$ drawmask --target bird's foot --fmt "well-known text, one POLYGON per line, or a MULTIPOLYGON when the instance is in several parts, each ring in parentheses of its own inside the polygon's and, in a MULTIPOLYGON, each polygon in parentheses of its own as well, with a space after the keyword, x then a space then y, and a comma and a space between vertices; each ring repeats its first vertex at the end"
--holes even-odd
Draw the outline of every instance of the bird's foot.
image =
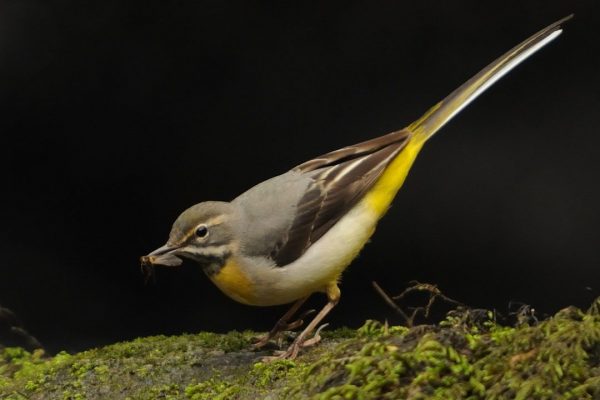
POLYGON ((314 308, 306 311, 296 320, 290 323, 279 321, 275 326, 270 332, 263 336, 255 343, 251 346, 255 349, 259 349, 267 345, 273 339, 277 338, 282 332, 291 331, 300 327, 304 324, 304 319, 315 312, 314 308))
POLYGON ((302 334, 297 337, 287 350, 283 351, 276 351, 273 356, 263 357, 262 362, 269 362, 286 359, 291 360, 295 359, 298 355, 301 349, 304 348, 313 346, 320 342, 322 338, 320 332, 329 324, 322 324, 316 331, 312 338, 308 339, 302 334))

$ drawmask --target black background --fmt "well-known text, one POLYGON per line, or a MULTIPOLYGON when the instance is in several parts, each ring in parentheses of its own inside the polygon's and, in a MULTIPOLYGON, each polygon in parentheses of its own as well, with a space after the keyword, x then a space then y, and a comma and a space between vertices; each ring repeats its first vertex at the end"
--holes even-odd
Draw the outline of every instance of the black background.
MULTIPOLYGON (((341 302, 329 320, 335 326, 356 326, 368 318, 396 318, 369 285, 375 279, 391 292, 398 292, 412 279, 436 283, 449 295, 475 307, 495 307, 504 311, 511 299, 534 305, 542 315, 571 304, 585 307, 599 293, 600 233, 599 145, 600 75, 599 8, 591 2, 554 1, 486 2, 312 1, 297 3, 245 1, 101 1, 1 0, 0 5, 0 123, 2 158, 0 304, 16 311, 29 330, 52 350, 75 350, 142 335, 270 327, 286 307, 256 308, 240 305, 222 295, 191 262, 181 268, 158 271, 156 284, 143 285, 137 258, 163 244, 178 213, 202 199, 231 199, 251 186, 319 154, 406 126, 483 66, 537 30, 574 11, 576 15, 561 37, 513 72, 453 120, 421 153, 402 191, 371 242, 344 275, 341 302)), ((325 300, 315 295, 313 307, 325 300)))

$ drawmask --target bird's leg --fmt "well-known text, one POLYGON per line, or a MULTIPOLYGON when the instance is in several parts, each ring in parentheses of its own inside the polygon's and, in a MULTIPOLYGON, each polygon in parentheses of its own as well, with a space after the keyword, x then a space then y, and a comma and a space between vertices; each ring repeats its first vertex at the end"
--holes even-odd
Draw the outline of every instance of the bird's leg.
POLYGON ((332 283, 327 287, 326 291, 328 298, 328 302, 315 317, 310 323, 296 338, 290 347, 286 351, 279 355, 274 357, 268 357, 263 360, 270 361, 277 359, 296 359, 300 349, 304 344, 308 345, 312 345, 318 342, 318 340, 307 340, 308 337, 315 329, 323 319, 337 304, 340 298, 340 291, 336 283, 332 283))
POLYGON ((288 321, 298 310, 305 302, 309 296, 303 298, 296 301, 292 306, 277 322, 270 332, 261 338, 260 338, 258 342, 254 344, 254 348, 258 349, 266 345, 270 340, 274 338, 283 331, 293 329, 298 327, 302 325, 304 315, 297 320, 290 323, 288 321))

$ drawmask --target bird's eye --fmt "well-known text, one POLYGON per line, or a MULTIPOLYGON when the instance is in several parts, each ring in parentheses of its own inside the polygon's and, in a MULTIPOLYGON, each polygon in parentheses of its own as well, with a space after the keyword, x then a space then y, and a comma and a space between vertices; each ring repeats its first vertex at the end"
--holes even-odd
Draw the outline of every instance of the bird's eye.
POLYGON ((208 229, 206 225, 199 225, 196 229, 196 231, 195 232, 197 237, 202 238, 206 237, 208 234, 208 229))

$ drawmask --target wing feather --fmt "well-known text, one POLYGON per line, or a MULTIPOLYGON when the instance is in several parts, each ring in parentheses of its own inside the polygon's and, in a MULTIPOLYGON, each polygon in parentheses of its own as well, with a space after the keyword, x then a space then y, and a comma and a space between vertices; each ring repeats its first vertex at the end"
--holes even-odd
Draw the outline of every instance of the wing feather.
POLYGON ((294 171, 311 175, 311 181, 297 205, 295 217, 283 241, 271 255, 278 266, 285 266, 300 257, 307 249, 327 232, 348 210, 352 208, 373 185, 389 163, 404 147, 412 135, 408 130, 402 130, 328 153, 297 166, 294 171))

